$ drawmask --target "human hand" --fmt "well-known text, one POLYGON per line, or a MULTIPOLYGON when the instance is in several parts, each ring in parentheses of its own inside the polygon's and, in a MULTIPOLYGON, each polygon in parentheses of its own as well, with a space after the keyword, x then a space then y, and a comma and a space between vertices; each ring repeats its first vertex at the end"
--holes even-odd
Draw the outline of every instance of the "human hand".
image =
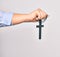
POLYGON ((34 22, 39 20, 46 19, 48 16, 48 14, 44 11, 40 9, 39 9, 32 11, 29 15, 29 19, 28 17, 29 21, 34 22))

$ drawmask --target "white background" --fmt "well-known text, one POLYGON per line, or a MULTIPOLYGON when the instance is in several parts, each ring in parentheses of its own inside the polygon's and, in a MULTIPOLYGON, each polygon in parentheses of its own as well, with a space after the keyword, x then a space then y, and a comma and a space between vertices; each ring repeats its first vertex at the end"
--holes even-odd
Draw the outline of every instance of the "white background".
POLYGON ((60 57, 60 9, 59 4, 60 6, 60 1, 58 0, 0 0, 0 10, 6 11, 7 12, 22 13, 28 13, 38 8, 41 8, 47 12, 49 16, 47 20, 43 23, 44 25, 43 29, 42 30, 42 39, 40 40, 37 38, 39 37, 38 34, 39 30, 38 32, 38 28, 36 28, 36 26, 38 23, 39 22, 34 23, 30 22, 32 23, 23 23, 18 25, 7 27, 0 28, 0 57, 60 57))

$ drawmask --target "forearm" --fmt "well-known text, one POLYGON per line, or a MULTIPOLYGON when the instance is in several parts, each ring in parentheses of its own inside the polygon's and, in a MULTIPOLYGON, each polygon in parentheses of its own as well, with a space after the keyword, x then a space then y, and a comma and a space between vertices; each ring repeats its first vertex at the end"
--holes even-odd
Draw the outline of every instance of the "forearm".
POLYGON ((14 15, 13 13, 12 22, 13 25, 18 24, 24 22, 29 21, 29 14, 19 14, 15 13, 14 15))

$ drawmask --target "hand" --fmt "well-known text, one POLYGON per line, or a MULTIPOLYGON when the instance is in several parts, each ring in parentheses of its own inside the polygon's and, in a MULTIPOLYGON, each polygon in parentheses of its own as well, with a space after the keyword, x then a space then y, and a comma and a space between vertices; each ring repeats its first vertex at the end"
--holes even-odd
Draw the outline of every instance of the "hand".
POLYGON ((28 21, 34 22, 39 20, 46 19, 48 16, 48 14, 44 11, 40 9, 38 9, 34 11, 29 14, 29 18, 30 20, 28 21))

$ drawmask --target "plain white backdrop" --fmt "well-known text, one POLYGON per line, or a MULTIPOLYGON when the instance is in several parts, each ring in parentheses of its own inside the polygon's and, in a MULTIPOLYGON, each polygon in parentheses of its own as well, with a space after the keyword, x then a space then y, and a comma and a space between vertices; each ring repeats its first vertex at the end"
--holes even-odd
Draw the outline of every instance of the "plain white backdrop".
POLYGON ((0 10, 6 11, 7 12, 22 13, 28 13, 38 8, 41 8, 47 12, 49 16, 47 20, 43 23, 44 25, 43 29, 42 30, 42 39, 40 40, 37 38, 39 37, 38 34, 39 30, 38 32, 38 28, 36 28, 36 26, 38 23, 39 22, 34 23, 30 22, 32 23, 23 23, 18 25, 7 27, 0 28, 0 57, 60 57, 60 9, 59 4, 60 6, 60 1, 58 0, 0 0, 0 10))

